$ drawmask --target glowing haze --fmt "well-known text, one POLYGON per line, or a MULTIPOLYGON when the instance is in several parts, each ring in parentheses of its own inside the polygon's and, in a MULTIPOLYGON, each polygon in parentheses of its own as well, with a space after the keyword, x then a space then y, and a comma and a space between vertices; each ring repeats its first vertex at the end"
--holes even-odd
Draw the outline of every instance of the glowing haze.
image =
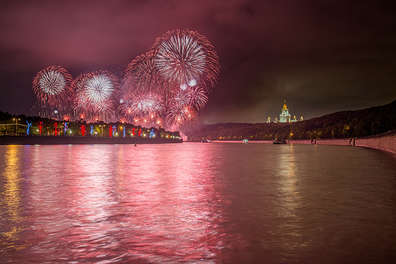
POLYGON ((232 121, 253 122, 264 121, 268 115, 274 116, 279 114, 283 99, 286 99, 291 113, 302 114, 307 118, 344 109, 353 109, 388 103, 396 98, 395 49, 396 44, 394 10, 391 2, 377 1, 315 1, 311 0, 289 1, 266 0, 254 1, 237 0, 223 1, 202 0, 132 1, 60 1, 5 1, 0 11, 0 26, 2 34, 0 40, 0 75, 2 95, 0 99, 0 110, 14 112, 28 112, 33 101, 31 82, 37 72, 48 65, 60 65, 69 70, 74 77, 82 73, 105 69, 123 78, 122 72, 131 60, 147 51, 152 45, 155 38, 172 29, 192 29, 207 37, 216 48, 221 64, 221 75, 209 98, 207 105, 200 113, 201 121, 212 122, 232 121))

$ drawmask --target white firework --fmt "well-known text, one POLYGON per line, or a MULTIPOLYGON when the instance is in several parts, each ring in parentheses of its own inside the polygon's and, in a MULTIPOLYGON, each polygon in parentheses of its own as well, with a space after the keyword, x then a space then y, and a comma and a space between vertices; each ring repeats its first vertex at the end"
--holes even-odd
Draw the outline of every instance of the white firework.
POLYGON ((112 94, 114 90, 114 86, 112 81, 107 75, 101 74, 103 75, 94 75, 90 78, 86 80, 85 87, 86 98, 95 104, 99 104, 107 100, 112 94))
POLYGON ((72 84, 72 87, 76 95, 74 99, 74 111, 77 113, 85 114, 88 119, 100 115, 105 119, 113 114, 115 105, 120 99, 117 97, 119 88, 119 84, 117 78, 109 72, 105 71, 95 71, 97 72, 86 73, 82 74, 75 79, 72 84))
POLYGON ((205 71, 206 63, 206 57, 205 50, 193 34, 191 34, 180 32, 176 32, 168 38, 162 40, 158 46, 158 51, 154 59, 154 63, 162 77, 168 81, 178 82, 182 90, 187 89, 187 84, 190 86, 195 86, 198 80, 205 71))
POLYGON ((60 93, 65 89, 66 85, 66 81, 62 73, 55 71, 51 70, 51 71, 44 72, 39 80, 39 85, 41 90, 45 93, 49 95, 56 95, 60 93))
POLYGON ((60 66, 53 65, 45 68, 38 72, 33 80, 32 84, 33 92, 37 100, 41 113, 45 113, 44 116, 50 116, 50 114, 53 114, 54 108, 62 112, 69 111, 70 102, 72 101, 73 92, 70 88, 72 77, 68 71, 64 68, 60 66))

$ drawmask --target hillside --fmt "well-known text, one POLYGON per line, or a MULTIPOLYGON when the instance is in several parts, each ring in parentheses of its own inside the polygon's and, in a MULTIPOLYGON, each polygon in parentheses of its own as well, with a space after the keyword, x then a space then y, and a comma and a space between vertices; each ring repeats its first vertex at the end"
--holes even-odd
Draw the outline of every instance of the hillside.
POLYGON ((225 123, 206 125, 189 129, 183 132, 189 137, 189 140, 201 140, 202 138, 228 140, 235 140, 245 138, 259 140, 271 140, 275 138, 309 139, 314 138, 338 138, 363 137, 382 133, 396 129, 396 100, 390 104, 353 111, 346 111, 338 112, 307 120, 294 123, 257 123, 253 124, 245 123, 225 123))

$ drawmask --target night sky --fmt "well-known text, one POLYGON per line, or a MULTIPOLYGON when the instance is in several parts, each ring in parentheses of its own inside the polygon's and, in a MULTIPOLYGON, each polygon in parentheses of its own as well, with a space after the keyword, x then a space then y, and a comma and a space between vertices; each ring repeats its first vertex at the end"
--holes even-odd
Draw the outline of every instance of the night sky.
POLYGON ((287 100, 290 112, 309 118, 341 110, 356 109, 388 103, 396 99, 396 26, 395 11, 392 6, 375 1, 296 0, 226 1, 209 0, 175 1, 19 1, 1 1, 0 20, 0 75, 1 85, 0 110, 21 113, 28 111, 32 103, 31 81, 38 71, 48 65, 60 65, 66 67, 75 78, 79 73, 99 69, 107 69, 121 77, 122 72, 130 60, 149 49, 153 45, 155 38, 168 30, 179 28, 187 28, 196 30, 207 37, 215 46, 220 58, 221 71, 219 82, 211 94, 206 108, 201 111, 201 119, 205 122, 263 122, 268 115, 274 116, 279 114, 283 99, 287 100))

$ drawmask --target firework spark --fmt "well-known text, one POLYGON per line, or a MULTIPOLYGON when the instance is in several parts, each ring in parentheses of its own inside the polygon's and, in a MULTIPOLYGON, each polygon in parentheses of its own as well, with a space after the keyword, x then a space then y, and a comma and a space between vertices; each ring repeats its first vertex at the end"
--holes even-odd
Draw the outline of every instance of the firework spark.
POLYGON ((121 106, 121 111, 124 115, 129 116, 138 117, 140 118, 153 115, 152 117, 160 115, 163 109, 161 97, 155 94, 137 94, 129 97, 121 106))

